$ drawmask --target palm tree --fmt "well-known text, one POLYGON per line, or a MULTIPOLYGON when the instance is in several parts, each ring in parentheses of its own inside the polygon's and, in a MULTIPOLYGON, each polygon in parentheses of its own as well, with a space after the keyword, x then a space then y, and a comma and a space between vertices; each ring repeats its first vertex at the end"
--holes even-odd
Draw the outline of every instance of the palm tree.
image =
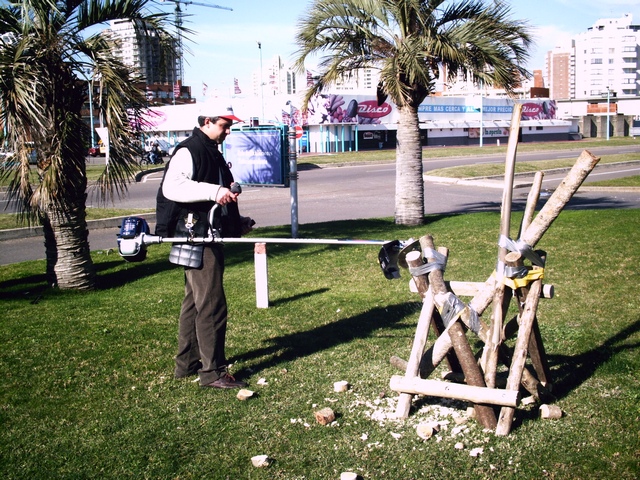
POLYGON ((127 19, 132 21, 138 35, 157 37, 168 53, 172 36, 168 28, 174 26, 169 13, 152 12, 153 0, 14 0, 0 7, 0 124, 3 129, 2 141, 4 146, 15 154, 13 163, 2 167, 0 177, 8 181, 10 198, 19 206, 21 218, 30 223, 37 219, 43 225, 49 284, 62 288, 91 289, 96 285, 95 269, 90 256, 86 216, 87 180, 85 162, 90 128, 82 119, 81 111, 87 99, 86 73, 101 84, 96 106, 109 132, 110 144, 110 159, 96 186, 102 201, 124 192, 134 170, 138 148, 136 136, 145 104, 144 92, 136 87, 136 74, 113 54, 118 42, 104 29, 110 20, 127 19), (30 141, 36 147, 37 163, 34 167, 29 161, 30 141))
POLYGON ((318 82, 305 93, 307 101, 349 73, 362 67, 379 68, 378 100, 381 104, 388 95, 400 111, 397 129, 395 223, 405 225, 418 225, 424 223, 424 190, 421 146, 419 132, 418 107, 428 95, 434 93, 436 79, 441 75, 451 81, 459 75, 512 91, 529 74, 524 67, 532 40, 525 22, 510 19, 511 8, 501 0, 488 3, 483 0, 316 0, 301 21, 295 38, 299 49, 294 62, 298 69, 304 70, 306 59, 318 60, 318 82))

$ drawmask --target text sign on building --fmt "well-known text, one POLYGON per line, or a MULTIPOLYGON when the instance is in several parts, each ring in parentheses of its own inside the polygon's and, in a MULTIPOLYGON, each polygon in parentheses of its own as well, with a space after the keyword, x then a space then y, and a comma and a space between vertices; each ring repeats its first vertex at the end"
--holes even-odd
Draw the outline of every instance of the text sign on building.
POLYGON ((235 181, 247 184, 284 184, 282 165, 282 150, 279 130, 259 131, 234 131, 225 141, 225 158, 231 164, 231 168, 235 181))
MULTIPOLYGON (((500 127, 491 127, 489 128, 483 128, 483 137, 509 137, 509 129, 500 127)), ((480 138, 480 128, 469 128, 468 130, 469 138, 480 138)))

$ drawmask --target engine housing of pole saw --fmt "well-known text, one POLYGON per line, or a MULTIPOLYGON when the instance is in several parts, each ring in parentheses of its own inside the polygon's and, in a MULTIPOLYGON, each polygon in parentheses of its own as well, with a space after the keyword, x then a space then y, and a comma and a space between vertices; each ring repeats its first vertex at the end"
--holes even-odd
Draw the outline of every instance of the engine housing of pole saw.
POLYGON ((146 246, 141 240, 143 234, 149 234, 150 230, 147 222, 144 218, 136 217, 125 217, 122 222, 119 234, 117 236, 117 240, 119 253, 127 262, 140 262, 146 259, 147 253, 146 246))

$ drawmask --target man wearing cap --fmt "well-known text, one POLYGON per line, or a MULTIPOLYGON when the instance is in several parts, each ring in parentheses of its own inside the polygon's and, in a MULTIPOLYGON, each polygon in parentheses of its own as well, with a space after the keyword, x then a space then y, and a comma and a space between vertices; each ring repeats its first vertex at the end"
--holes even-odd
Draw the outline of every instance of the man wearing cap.
MULTIPOLYGON (((187 218, 200 220, 192 227, 197 231, 197 227, 207 224, 208 211, 217 204, 215 221, 225 237, 236 237, 249 232, 253 223, 250 218, 240 216, 237 203, 239 193, 232 192, 233 175, 218 148, 226 138, 234 121, 240 121, 230 107, 214 108, 198 118, 198 127, 194 128, 191 136, 177 145, 165 171, 157 196, 157 214, 156 235, 168 237, 175 236, 180 223, 184 226, 187 218)), ((201 257, 200 266, 185 266, 185 292, 179 319, 178 352, 175 358, 175 378, 182 378, 198 374, 201 387, 224 388, 242 388, 248 384, 229 375, 225 353, 225 339, 227 323, 227 304, 223 286, 224 258, 223 245, 211 243, 199 249, 201 257)))

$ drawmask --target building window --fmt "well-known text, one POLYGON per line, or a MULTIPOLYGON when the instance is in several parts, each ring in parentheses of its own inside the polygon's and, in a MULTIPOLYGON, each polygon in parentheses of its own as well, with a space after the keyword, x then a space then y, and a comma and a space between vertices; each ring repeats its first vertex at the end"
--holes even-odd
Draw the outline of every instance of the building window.
POLYGON ((594 58, 592 59, 591 60, 591 64, 602 64, 602 58, 594 58))

